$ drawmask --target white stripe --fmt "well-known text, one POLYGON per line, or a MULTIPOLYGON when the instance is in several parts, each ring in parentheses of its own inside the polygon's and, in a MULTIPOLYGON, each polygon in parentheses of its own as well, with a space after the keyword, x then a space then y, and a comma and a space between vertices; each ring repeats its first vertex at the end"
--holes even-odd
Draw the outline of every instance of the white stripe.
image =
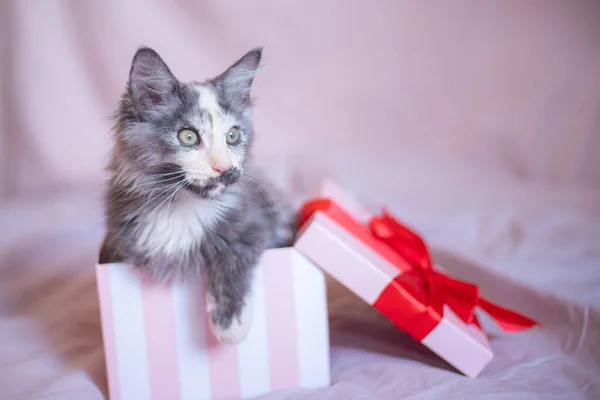
POLYGON ((116 357, 121 399, 151 399, 146 346, 146 340, 144 327, 142 291, 140 278, 129 266, 122 264, 112 264, 107 266, 109 270, 110 289, 116 357))
POLYGON ((206 331, 204 315, 206 311, 204 305, 204 295, 201 284, 195 287, 179 286, 173 287, 174 318, 180 380, 181 400, 192 399, 205 399, 210 398, 210 380, 209 363, 206 348, 206 331))
POLYGON ((256 271, 253 288, 254 309, 253 323, 247 338, 238 345, 238 352, 241 393, 243 398, 255 397, 269 392, 270 386, 269 366, 267 336, 266 301, 265 297, 264 272, 262 264, 256 271))
POLYGON ((293 264, 294 294, 294 302, 296 310, 296 316, 299 364, 299 386, 304 387, 324 387, 330 384, 329 335, 326 290, 324 273, 295 249, 292 255, 293 264))

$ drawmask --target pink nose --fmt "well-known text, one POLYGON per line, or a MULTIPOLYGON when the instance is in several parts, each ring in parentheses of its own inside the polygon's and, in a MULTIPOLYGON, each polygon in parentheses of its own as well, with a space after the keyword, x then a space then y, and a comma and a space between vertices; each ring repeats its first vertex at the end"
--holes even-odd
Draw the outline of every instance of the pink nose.
POLYGON ((229 165, 217 163, 211 165, 213 170, 221 174, 225 173, 226 172, 230 169, 231 166, 229 165))

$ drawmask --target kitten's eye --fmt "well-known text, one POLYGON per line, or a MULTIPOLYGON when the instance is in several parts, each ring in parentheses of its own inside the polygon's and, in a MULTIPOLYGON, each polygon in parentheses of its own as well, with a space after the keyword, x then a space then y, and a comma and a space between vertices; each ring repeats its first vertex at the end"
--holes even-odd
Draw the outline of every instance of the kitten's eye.
POLYGON ((226 139, 226 140, 229 145, 233 145, 237 143, 238 142, 240 138, 240 134, 238 129, 234 127, 233 127, 227 132, 226 139))
POLYGON ((178 133, 178 139, 183 145, 188 146, 194 146, 198 144, 199 143, 199 139, 198 134, 194 131, 190 129, 181 129, 178 133))

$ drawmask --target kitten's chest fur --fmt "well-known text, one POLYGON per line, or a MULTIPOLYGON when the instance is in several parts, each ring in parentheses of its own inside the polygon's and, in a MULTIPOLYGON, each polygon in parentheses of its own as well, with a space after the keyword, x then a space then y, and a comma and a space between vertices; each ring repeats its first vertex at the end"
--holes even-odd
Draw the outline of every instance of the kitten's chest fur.
POLYGON ((205 236, 221 221, 225 218, 228 210, 235 205, 236 198, 230 195, 218 200, 206 200, 190 194, 182 194, 170 206, 161 208, 140 218, 136 238, 136 247, 151 256, 159 254, 165 256, 181 255, 198 246, 205 236))

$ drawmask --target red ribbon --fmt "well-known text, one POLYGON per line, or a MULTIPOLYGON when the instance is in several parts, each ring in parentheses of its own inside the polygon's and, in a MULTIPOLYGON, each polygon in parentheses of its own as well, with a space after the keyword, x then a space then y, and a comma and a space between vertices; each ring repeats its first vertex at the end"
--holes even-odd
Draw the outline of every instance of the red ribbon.
POLYGON ((475 314, 475 308, 480 307, 496 320, 500 327, 506 331, 513 332, 527 329, 539 323, 530 318, 495 304, 480 296, 479 289, 476 285, 455 279, 433 269, 430 254, 424 241, 415 233, 401 224, 385 210, 381 216, 372 217, 367 227, 357 221, 330 199, 315 199, 305 204, 301 210, 300 221, 301 226, 316 212, 322 212, 346 229, 365 244, 401 270, 397 277, 387 286, 373 305, 400 328, 420 342, 442 321, 444 304, 450 307, 460 319, 481 329, 475 314))

